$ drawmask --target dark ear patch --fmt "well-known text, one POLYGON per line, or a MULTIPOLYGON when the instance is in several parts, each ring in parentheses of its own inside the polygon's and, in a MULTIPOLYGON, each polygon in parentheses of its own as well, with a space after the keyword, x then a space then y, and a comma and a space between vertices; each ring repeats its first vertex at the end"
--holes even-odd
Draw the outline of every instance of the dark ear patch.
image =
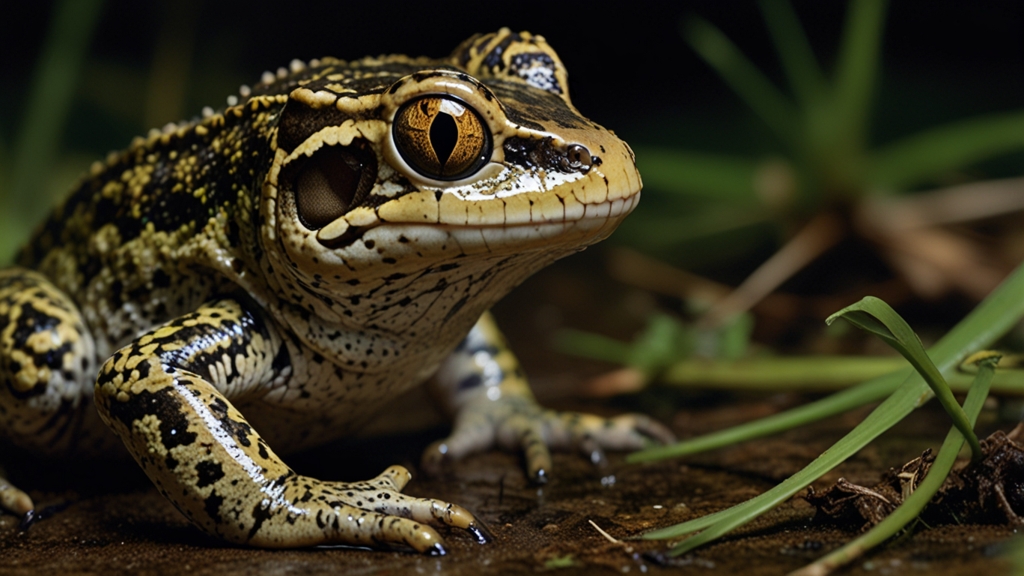
POLYGON ((279 181, 283 190, 293 194, 299 219, 307 229, 317 230, 338 219, 365 199, 376 180, 377 170, 376 157, 363 140, 356 139, 350 146, 323 146, 310 157, 297 160, 282 171, 279 181))
POLYGON ((509 61, 509 73, 516 75, 529 85, 555 94, 560 96, 565 93, 557 75, 557 65, 550 55, 541 51, 536 52, 527 52, 515 54, 509 61))
POLYGON ((453 52, 451 60, 478 78, 490 78, 513 81, 557 95, 568 102, 567 74, 564 66, 555 52, 542 37, 525 32, 513 32, 507 29, 502 29, 495 33, 474 36, 466 41, 453 52))

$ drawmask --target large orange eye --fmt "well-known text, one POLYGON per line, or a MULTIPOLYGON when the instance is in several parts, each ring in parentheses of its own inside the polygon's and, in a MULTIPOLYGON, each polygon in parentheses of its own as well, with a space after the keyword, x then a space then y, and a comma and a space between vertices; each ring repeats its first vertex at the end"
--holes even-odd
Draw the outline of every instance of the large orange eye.
POLYGON ((491 135, 476 112, 458 100, 444 96, 426 96, 407 103, 396 113, 393 125, 393 136, 396 147, 404 160, 416 171, 429 178, 446 181, 464 178, 472 174, 486 163, 491 153, 491 135))

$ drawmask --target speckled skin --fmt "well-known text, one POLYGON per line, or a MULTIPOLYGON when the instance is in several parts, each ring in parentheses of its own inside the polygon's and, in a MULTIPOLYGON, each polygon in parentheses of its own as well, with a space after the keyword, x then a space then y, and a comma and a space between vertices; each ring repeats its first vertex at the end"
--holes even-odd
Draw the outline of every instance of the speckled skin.
MULTIPOLYGON (((122 442, 164 495, 200 529, 233 542, 273 548, 343 543, 444 553, 443 542, 430 524, 463 527, 483 543, 487 532, 470 513, 451 503, 403 496, 409 472, 394 466, 367 483, 326 482, 294 474, 276 454, 325 442, 353 431, 398 393, 431 379, 457 413, 453 433, 425 454, 427 467, 496 445, 525 450, 530 477, 543 481, 550 470, 549 448, 579 448, 598 455, 602 447, 629 448, 670 436, 662 427, 639 415, 610 420, 544 411, 534 403, 520 367, 485 311, 532 272, 609 234, 636 203, 641 185, 629 148, 611 133, 579 115, 569 100, 564 66, 540 36, 506 31, 471 38, 445 60, 389 56, 349 62, 326 59, 268 73, 221 112, 156 132, 96 166, 21 252, 17 267, 0 271, 0 438, 43 454, 110 454, 122 442)), ((0 478, 0 507, 24 514, 33 507, 29 497, 0 478)))

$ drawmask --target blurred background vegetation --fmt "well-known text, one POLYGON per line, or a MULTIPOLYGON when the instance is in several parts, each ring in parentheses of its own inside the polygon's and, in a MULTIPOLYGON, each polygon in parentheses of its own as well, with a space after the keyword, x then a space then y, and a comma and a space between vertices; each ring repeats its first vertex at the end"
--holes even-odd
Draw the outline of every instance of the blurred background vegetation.
MULTIPOLYGON (((196 116, 205 105, 220 109, 241 84, 255 84, 263 70, 326 55, 350 59, 387 52, 443 57, 469 35, 506 26, 545 35, 569 69, 572 100, 585 115, 614 130, 634 147, 645 184, 643 203, 609 241, 546 272, 548 283, 533 279, 496 310, 527 367, 534 348, 550 345, 536 333, 556 334, 561 350, 629 366, 576 386, 575 393, 602 396, 634 391, 652 378, 730 387, 845 386, 901 367, 890 358, 840 359, 835 354, 879 352, 866 337, 828 338, 823 319, 867 294, 881 297, 903 313, 926 342, 934 341, 1024 261, 1024 5, 1020 0, 762 1, 683 0, 671 3, 575 2, 436 2, 412 4, 335 2, 63 0, 6 5, 0 49, 0 263, 6 265, 36 225, 93 162, 152 128, 196 116), (796 362, 705 362, 766 356, 764 347, 802 355, 796 362), (597 333, 640 333, 630 345, 597 333), (822 363, 803 355, 832 354, 822 363)), ((666 417, 668 403, 649 396, 634 407, 666 417)), ((556 378, 533 378, 542 396, 556 378)), ((1001 412, 1018 421, 1024 412, 1019 403, 1001 412)), ((1019 350, 1024 342, 1020 325, 1009 343, 1019 350)), ((547 364, 573 367, 563 356, 547 364)))
MULTIPOLYGON (((331 55, 348 59, 387 52, 443 56, 470 34, 506 26, 544 34, 569 69, 572 98, 583 113, 620 134, 635 148, 646 185, 641 206, 597 257, 619 281, 656 295, 646 310, 662 309, 704 319, 707 325, 729 325, 742 311, 753 308, 761 336, 804 343, 801 329, 870 291, 912 312, 916 302, 944 303, 929 314, 958 318, 1024 257, 1024 227, 1021 223, 1024 162, 1024 5, 1014 0, 967 3, 952 0, 741 2, 698 0, 654 4, 521 2, 513 4, 441 2, 409 6, 380 3, 69 0, 9 5, 0 42, 0 262, 7 262, 45 212, 62 198, 89 164, 149 129, 197 115, 203 106, 221 107, 230 93, 291 60, 331 55)), ((672 333, 663 320, 655 320, 654 332, 672 333)), ((739 353, 724 340, 725 355, 739 353)))

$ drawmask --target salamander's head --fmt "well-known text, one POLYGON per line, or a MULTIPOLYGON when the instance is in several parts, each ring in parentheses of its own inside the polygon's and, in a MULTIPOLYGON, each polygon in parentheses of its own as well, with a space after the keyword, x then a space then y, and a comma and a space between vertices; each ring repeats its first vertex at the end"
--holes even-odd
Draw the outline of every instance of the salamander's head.
POLYGON ((309 293, 347 293, 438 271, 472 267, 474 275, 499 265, 506 277, 496 299, 536 269, 606 237, 636 205, 642 186, 630 148, 611 132, 581 116, 569 99, 565 68, 542 37, 505 30, 470 38, 445 60, 388 56, 351 62, 324 60, 278 82, 289 97, 277 121, 273 160, 263 182, 261 243, 277 271, 288 271, 309 293))

